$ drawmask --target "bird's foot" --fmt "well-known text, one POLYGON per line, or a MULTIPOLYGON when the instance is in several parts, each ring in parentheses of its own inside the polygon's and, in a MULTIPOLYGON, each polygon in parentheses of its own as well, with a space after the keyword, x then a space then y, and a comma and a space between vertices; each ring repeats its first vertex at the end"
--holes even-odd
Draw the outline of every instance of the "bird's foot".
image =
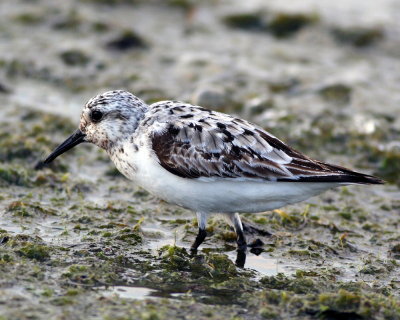
POLYGON ((193 253, 197 253, 197 250, 198 248, 202 243, 206 237, 207 234, 205 229, 200 229, 199 227, 199 230, 195 240, 190 249, 191 252, 193 253))
POLYGON ((244 268, 244 267, 246 260, 246 249, 242 250, 241 251, 238 247, 237 254, 235 264, 236 266, 240 268, 244 268))
POLYGON ((258 239, 254 239, 250 244, 249 242, 248 247, 253 248, 261 248, 264 244, 265 243, 261 240, 257 238, 258 239))

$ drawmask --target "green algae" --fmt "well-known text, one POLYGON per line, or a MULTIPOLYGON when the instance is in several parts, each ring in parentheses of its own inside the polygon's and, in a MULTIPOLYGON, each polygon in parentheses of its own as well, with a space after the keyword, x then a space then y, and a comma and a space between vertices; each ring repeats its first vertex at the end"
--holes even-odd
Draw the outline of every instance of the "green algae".
POLYGON ((84 21, 84 20, 77 10, 72 9, 67 12, 67 13, 59 15, 56 20, 52 23, 52 27, 54 30, 63 31, 78 31, 79 29, 82 25, 84 21))
POLYGON ((303 28, 318 21, 318 17, 316 14, 312 15, 301 14, 283 13, 277 13, 269 22, 267 28, 275 37, 280 38, 285 38, 290 36, 301 30, 303 28))
POLYGON ((314 281, 309 277, 302 277, 291 280, 282 274, 272 277, 266 277, 261 279, 261 283, 268 288, 268 292, 264 290, 261 294, 264 300, 268 303, 267 308, 270 313, 277 313, 280 307, 285 306, 286 316, 294 317, 304 315, 315 316, 319 318, 328 318, 332 317, 336 318, 355 319, 371 318, 398 319, 399 306, 396 301, 396 298, 377 293, 362 282, 349 284, 343 283, 334 283, 327 285, 326 280, 321 279, 317 276, 314 281))
POLYGON ((22 24, 31 25, 35 25, 40 23, 43 22, 43 16, 40 14, 30 12, 26 12, 16 15, 13 19, 17 22, 22 24))
POLYGON ((142 243, 143 239, 142 239, 141 235, 135 232, 131 232, 131 230, 127 229, 120 231, 120 234, 115 237, 116 240, 120 240, 125 242, 131 245, 136 245, 142 243))
POLYGON ((343 84, 337 83, 339 84, 334 84, 327 86, 324 87, 319 90, 319 93, 325 100, 339 104, 346 104, 350 102, 352 90, 349 86, 343 84))
POLYGON ((190 266, 189 256, 185 248, 181 248, 174 246, 165 246, 160 249, 160 256, 163 262, 164 262, 167 269, 172 271, 177 270, 187 270, 191 267, 190 266))
POLYGON ((25 168, 18 168, 14 166, 5 166, 1 165, 0 170, 0 185, 4 186, 8 185, 12 185, 25 186, 27 187, 31 185, 31 180, 25 168))
POLYGON ((400 185, 400 151, 377 151, 377 149, 372 157, 379 161, 379 165, 377 170, 377 174, 381 176, 389 182, 394 183, 400 185))
POLYGON ((255 12, 257 13, 241 13, 233 14, 223 17, 223 21, 227 26, 240 29, 251 30, 263 30, 265 27, 265 22, 262 16, 259 12, 255 12))
MULTIPOLYGON (((12 126, 8 123, 2 123, 3 130, 0 136, 0 160, 6 162, 17 162, 24 165, 24 167, 21 166, 14 168, 4 166, 1 170, 1 175, 4 180, 15 184, 22 183, 29 184, 29 180, 34 183, 34 179, 29 179, 28 175, 33 175, 33 172, 28 170, 31 168, 33 169, 34 165, 26 166, 27 161, 35 164, 44 154, 49 152, 51 147, 56 144, 49 139, 50 136, 54 136, 69 134, 75 129, 75 125, 70 121, 62 117, 34 110, 28 110, 19 116, 20 121, 18 126, 12 126)), ((54 167, 61 171, 67 169, 66 165, 57 165, 54 167)))
POLYGON ((35 203, 22 201, 14 201, 8 205, 6 210, 14 216, 29 217, 31 217, 39 215, 46 215, 55 216, 57 215, 57 211, 51 208, 47 208, 43 206, 39 203, 35 203))
MULTIPOLYGON (((226 287, 225 282, 233 280, 239 276, 240 274, 249 276, 251 273, 240 272, 232 261, 224 254, 213 253, 199 254, 191 254, 187 253, 186 249, 174 246, 164 246, 159 251, 161 262, 161 266, 174 275, 176 284, 187 285, 195 279, 201 286, 210 285, 224 288, 226 287), (182 279, 189 280, 189 283, 182 282, 182 279), (182 272, 187 274, 183 276, 182 272)), ((209 290, 207 287, 202 290, 209 290)))
POLYGON ((22 256, 30 259, 34 259, 41 262, 49 259, 51 250, 49 247, 43 245, 35 244, 31 244, 29 243, 18 250, 17 253, 22 256))
POLYGON ((143 0, 83 0, 86 2, 93 2, 94 4, 107 5, 111 5, 126 4, 131 5, 139 3, 139 2, 143 0))
POLYGON ((384 33, 382 29, 378 27, 372 28, 365 27, 361 27, 343 28, 337 27, 332 30, 332 34, 337 41, 341 43, 348 44, 361 48, 370 46, 378 42, 383 39, 384 33))
POLYGON ((90 61, 91 60, 89 56, 83 52, 79 50, 75 49, 70 49, 60 53, 60 58, 66 65, 73 66, 83 66, 87 65, 90 61))
POLYGON ((148 45, 147 41, 143 39, 144 38, 139 35, 131 30, 125 30, 120 34, 113 39, 108 42, 106 46, 110 49, 120 51, 126 51, 134 49, 144 49, 148 47, 148 45))
POLYGON ((306 26, 318 22, 318 17, 315 13, 314 15, 286 13, 282 12, 271 14, 260 12, 249 12, 247 13, 239 13, 228 15, 223 18, 223 22, 229 27, 251 31, 257 31, 268 32, 278 38, 286 38, 291 36, 306 26))

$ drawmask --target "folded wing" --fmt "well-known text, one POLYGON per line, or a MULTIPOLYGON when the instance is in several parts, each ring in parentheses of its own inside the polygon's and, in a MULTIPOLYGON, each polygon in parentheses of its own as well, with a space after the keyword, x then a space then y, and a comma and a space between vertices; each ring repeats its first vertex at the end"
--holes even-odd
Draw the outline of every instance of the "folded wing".
POLYGON ((379 178, 355 172, 345 168, 313 160, 290 147, 262 129, 246 121, 223 114, 202 109, 206 111, 203 116, 201 112, 196 114, 196 119, 183 114, 174 121, 166 124, 163 130, 155 131, 152 135, 152 146, 161 166, 170 172, 183 178, 208 180, 233 178, 243 180, 288 181, 311 182, 327 182, 372 184, 383 183, 379 178))

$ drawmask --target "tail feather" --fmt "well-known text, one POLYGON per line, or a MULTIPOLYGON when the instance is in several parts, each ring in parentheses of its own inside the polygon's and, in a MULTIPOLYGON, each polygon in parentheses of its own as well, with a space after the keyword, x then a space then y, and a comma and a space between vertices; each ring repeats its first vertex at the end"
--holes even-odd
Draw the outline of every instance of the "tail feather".
POLYGON ((355 183, 360 184, 383 184, 386 182, 385 181, 375 176, 365 174, 350 170, 350 169, 341 166, 329 164, 323 164, 331 169, 339 172, 339 176, 341 176, 344 181, 343 182, 355 183))
POLYGON ((324 163, 317 161, 326 171, 318 174, 306 176, 301 176, 294 181, 305 182, 319 182, 336 183, 359 184, 384 184, 385 181, 375 176, 356 172, 341 166, 324 163))

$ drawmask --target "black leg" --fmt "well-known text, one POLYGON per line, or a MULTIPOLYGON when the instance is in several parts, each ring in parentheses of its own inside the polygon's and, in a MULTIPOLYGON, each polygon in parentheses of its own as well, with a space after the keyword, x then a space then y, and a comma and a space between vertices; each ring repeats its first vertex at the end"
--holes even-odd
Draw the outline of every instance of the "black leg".
POLYGON ((242 268, 244 268, 245 263, 246 259, 247 245, 246 239, 242 228, 239 227, 239 225, 236 225, 237 243, 237 258, 235 263, 237 267, 242 268))
POLYGON ((204 229, 199 228, 199 231, 193 244, 192 245, 190 250, 193 252, 196 252, 198 248, 203 242, 207 235, 206 230, 204 229))
POLYGON ((244 268, 245 263, 246 259, 246 251, 244 250, 238 250, 237 253, 236 262, 235 260, 235 265, 240 268, 244 268))
POLYGON ((240 217, 238 213, 234 213, 236 214, 230 214, 229 217, 232 223, 236 233, 237 237, 237 242, 238 250, 245 251, 246 251, 247 247, 247 244, 246 239, 244 234, 242 225, 240 217))
POLYGON ((247 247, 247 244, 245 236, 242 229, 237 229, 236 231, 237 237, 237 241, 238 251, 246 251, 247 247))

